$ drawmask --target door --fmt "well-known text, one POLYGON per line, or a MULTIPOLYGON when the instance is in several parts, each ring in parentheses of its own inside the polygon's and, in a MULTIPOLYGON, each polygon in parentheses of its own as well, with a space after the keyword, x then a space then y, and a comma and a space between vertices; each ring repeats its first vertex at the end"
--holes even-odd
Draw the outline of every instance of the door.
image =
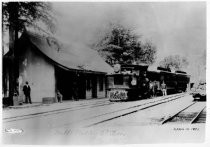
POLYGON ((93 75, 92 80, 92 98, 97 98, 97 77, 93 75))
POLYGON ((78 92, 79 99, 85 99, 86 97, 86 83, 85 76, 82 74, 80 74, 80 76, 78 80, 79 85, 78 83, 78 88, 79 94, 78 92))

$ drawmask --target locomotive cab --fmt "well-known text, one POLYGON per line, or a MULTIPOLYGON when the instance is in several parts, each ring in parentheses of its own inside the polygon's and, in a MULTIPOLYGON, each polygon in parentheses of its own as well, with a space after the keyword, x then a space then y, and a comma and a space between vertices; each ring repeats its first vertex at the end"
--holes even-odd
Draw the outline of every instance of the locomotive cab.
POLYGON ((107 87, 108 97, 110 101, 125 101, 133 99, 138 99, 139 93, 140 93, 139 86, 139 82, 141 78, 146 71, 148 67, 148 65, 117 65, 114 67, 115 73, 107 75, 107 87))

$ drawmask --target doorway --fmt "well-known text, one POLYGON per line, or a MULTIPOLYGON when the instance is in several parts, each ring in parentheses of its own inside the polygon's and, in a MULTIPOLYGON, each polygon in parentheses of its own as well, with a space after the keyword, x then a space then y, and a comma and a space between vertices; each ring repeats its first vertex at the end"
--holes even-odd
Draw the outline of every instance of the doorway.
POLYGON ((97 76, 92 76, 92 98, 97 98, 97 76))
POLYGON ((56 83, 56 89, 60 91, 63 96, 63 100, 73 100, 73 98, 75 94, 76 91, 77 93, 78 99, 85 99, 86 97, 86 90, 85 77, 83 73, 77 73, 79 72, 75 70, 73 71, 67 70, 60 67, 56 67, 55 69, 56 83))
POLYGON ((72 86, 73 80, 73 72, 68 70, 63 69, 59 67, 55 67, 55 71, 56 83, 56 90, 59 90, 60 92, 63 96, 63 100, 71 100, 73 95, 73 91, 72 87, 73 85, 72 86))

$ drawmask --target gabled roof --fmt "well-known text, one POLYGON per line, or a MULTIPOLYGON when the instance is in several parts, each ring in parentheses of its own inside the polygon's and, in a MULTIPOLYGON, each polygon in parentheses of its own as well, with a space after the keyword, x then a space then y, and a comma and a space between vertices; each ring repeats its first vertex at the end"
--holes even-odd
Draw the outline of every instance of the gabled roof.
POLYGON ((56 63, 69 69, 85 70, 86 71, 98 72, 109 73, 113 72, 113 68, 104 61, 95 50, 90 49, 89 47, 81 45, 69 44, 64 44, 60 41, 54 37, 50 37, 42 36, 28 31, 23 33, 23 35, 27 35, 27 36, 32 44, 44 54, 56 63))

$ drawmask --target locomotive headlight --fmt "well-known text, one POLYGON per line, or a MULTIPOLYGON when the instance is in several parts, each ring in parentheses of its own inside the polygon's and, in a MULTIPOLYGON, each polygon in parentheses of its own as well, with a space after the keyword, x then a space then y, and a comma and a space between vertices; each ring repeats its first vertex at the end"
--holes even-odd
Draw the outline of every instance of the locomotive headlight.
POLYGON ((137 86, 137 82, 136 78, 133 78, 131 82, 131 85, 135 86, 136 84, 137 86))

